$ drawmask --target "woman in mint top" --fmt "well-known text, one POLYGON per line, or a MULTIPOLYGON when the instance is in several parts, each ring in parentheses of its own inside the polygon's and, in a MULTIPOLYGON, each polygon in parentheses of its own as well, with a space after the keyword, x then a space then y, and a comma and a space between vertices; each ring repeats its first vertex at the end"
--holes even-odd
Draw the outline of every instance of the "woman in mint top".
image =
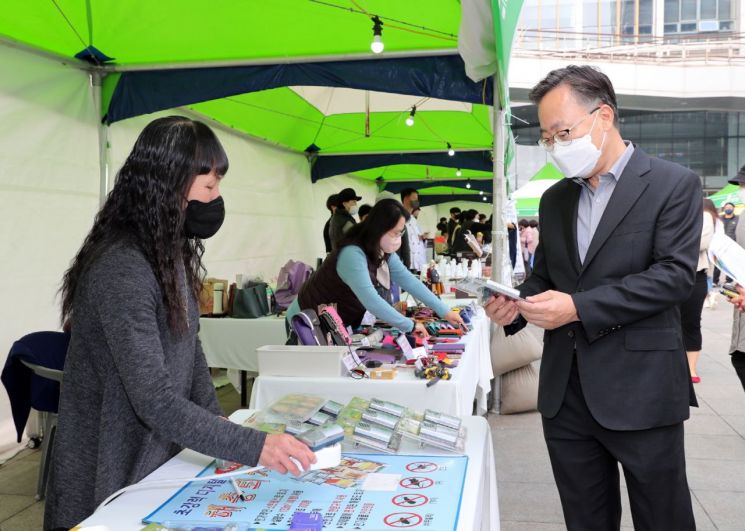
POLYGON ((323 304, 335 304, 340 317, 346 325, 359 326, 366 311, 383 321, 405 332, 414 331, 426 336, 424 327, 405 317, 392 307, 391 281, 431 308, 441 317, 453 324, 463 324, 459 314, 451 310, 440 300, 417 278, 409 272, 396 254, 401 244, 409 214, 397 200, 385 199, 377 203, 363 222, 353 227, 337 249, 329 255, 318 270, 304 283, 297 297, 288 310, 288 320, 303 309, 314 309, 323 304))

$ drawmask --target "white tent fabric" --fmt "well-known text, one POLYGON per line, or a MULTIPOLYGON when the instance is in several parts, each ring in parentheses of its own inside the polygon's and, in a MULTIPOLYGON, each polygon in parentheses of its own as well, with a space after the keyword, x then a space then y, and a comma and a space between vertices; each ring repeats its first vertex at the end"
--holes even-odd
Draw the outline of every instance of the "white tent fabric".
POLYGON ((550 179, 541 179, 529 181, 515 191, 512 195, 513 199, 534 198, 540 198, 546 190, 555 184, 558 180, 550 179))
MULTIPOLYGON (((99 203, 98 117, 88 74, 33 54, 0 45, 0 190, 4 208, 0 209, 0 239, 3 243, 3 257, 0 261, 0 286, 6 302, 0 310, 0 368, 13 341, 31 331, 59 329, 59 301, 55 298, 62 276, 90 228, 99 203)), ((209 275, 233 280, 236 274, 255 275, 271 281, 289 257, 315 265, 316 258, 324 254, 322 228, 329 214, 325 207, 326 196, 352 186, 367 203, 373 204, 376 192, 375 184, 347 176, 325 179, 313 186, 305 157, 258 143, 226 129, 215 128, 230 158, 230 171, 220 187, 226 202, 227 218, 221 231, 206 243, 205 263, 209 275)), ((139 132, 155 115, 119 122, 110 128, 110 181, 129 152, 139 132)), ((18 449, 5 388, 0 389, 0 462, 18 449)), ((164 114, 184 114, 178 110, 164 114)))
MULTIPOLYGON (((31 331, 59 329, 59 316, 56 294, 62 275, 90 226, 98 205, 99 176, 96 117, 88 74, 13 48, 0 46, 0 196, 2 200, 0 211, 0 239, 3 248, 0 263, 0 291, 5 302, 0 308, 0 368, 13 341, 31 331)), ((18 448, 5 388, 0 391, 0 461, 18 448)))
POLYGON ((492 11, 492 2, 488 0, 461 0, 461 20, 458 41, 458 50, 465 63, 467 76, 476 82, 495 74, 497 70, 496 43, 492 11))

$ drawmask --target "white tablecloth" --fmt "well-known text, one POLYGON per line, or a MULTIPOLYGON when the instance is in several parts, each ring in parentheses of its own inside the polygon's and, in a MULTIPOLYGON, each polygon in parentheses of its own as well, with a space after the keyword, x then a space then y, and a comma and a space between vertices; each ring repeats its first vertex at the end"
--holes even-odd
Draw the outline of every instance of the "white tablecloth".
POLYGON ((285 344, 287 337, 284 317, 269 316, 256 319, 208 318, 200 318, 200 328, 199 335, 206 358, 208 366, 213 367, 238 369, 253 372, 258 372, 256 348, 266 345, 281 345, 285 344))
MULTIPOLYGON (((498 531, 500 527, 495 465, 491 435, 487 421, 481 417, 464 417, 463 422, 467 430, 466 453, 469 459, 464 484, 457 531, 498 531)), ((81 527, 94 526, 105 526, 106 531, 139 531, 143 526, 141 519, 163 503, 180 487, 154 487, 149 489, 125 493, 81 523, 81 527)), ((211 462, 211 458, 190 450, 184 450, 148 476, 143 481, 193 477, 211 462)), ((230 418, 235 422, 242 422, 251 413, 247 410, 238 410, 230 418)), ((411 448, 406 454, 425 455, 437 455, 430 450, 415 450, 411 448)))
POLYGON ((489 321, 481 309, 474 320, 474 329, 463 338, 466 348, 458 367, 454 369, 450 380, 442 380, 430 387, 426 387, 426 381, 415 377, 413 368, 399 368, 397 378, 393 380, 354 379, 350 377, 305 378, 301 377, 258 376, 253 385, 250 407, 258 409, 265 408, 286 394, 297 393, 323 394, 326 398, 345 403, 355 396, 384 399, 415 409, 431 408, 446 413, 461 416, 471 415, 473 411, 473 400, 477 401, 476 414, 484 414, 487 409, 487 395, 490 390, 490 382, 493 377, 489 348, 489 321))

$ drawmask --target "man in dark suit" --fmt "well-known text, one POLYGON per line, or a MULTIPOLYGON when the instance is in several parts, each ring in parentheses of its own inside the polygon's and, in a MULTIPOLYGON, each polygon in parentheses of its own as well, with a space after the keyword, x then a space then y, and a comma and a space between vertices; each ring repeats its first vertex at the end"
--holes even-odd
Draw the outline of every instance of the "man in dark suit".
POLYGON ((685 467, 683 421, 689 417, 689 405, 696 405, 683 343, 677 306, 687 298, 693 286, 701 231, 701 186, 699 177, 681 166, 648 156, 639 148, 623 140, 619 132, 616 98, 609 78, 590 66, 571 66, 553 71, 531 91, 531 100, 537 104, 542 136, 540 142, 566 177, 544 193, 538 210, 542 230, 531 277, 517 289, 530 302, 516 302, 494 297, 486 306, 488 316, 512 334, 530 322, 545 330, 538 399, 547 446, 567 525, 570 530, 619 530, 621 514, 618 462, 622 466, 627 483, 634 526, 637 530, 676 531, 695 529, 685 467))

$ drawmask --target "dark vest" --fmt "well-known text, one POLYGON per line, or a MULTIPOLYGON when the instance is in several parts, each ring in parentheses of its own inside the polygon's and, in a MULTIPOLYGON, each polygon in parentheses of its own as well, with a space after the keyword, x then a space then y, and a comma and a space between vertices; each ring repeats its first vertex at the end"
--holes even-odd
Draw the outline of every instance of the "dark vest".
MULTIPOLYGON (((365 313, 366 309, 359 300, 351 289, 339 276, 336 269, 338 256, 341 249, 336 249, 323 262, 320 268, 312 274, 310 278, 303 284, 298 295, 298 302, 301 310, 308 309, 317 310, 318 306, 324 304, 335 304, 338 313, 345 325, 349 325, 354 328, 359 326, 365 313)), ((383 287, 377 279, 377 270, 368 260, 368 269, 371 281, 378 292, 387 302, 391 303, 390 291, 383 287)))

